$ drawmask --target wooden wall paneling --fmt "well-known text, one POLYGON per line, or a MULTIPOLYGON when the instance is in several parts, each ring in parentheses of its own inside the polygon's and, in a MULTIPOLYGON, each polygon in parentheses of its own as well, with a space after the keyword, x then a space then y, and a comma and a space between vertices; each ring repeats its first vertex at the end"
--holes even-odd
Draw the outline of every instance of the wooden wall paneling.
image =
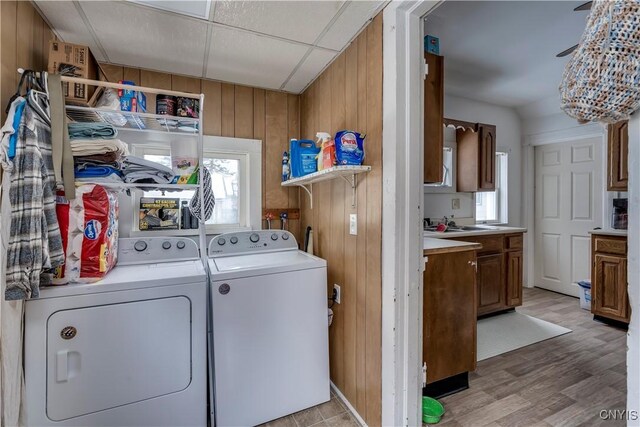
MULTIPOLYGON (((361 261, 356 265, 357 273, 357 287, 356 292, 358 304, 355 308, 356 312, 356 387, 355 406, 359 414, 366 417, 366 404, 367 400, 366 385, 366 341, 365 337, 367 325, 365 304, 367 291, 366 274, 367 267, 366 262, 361 261)), ((367 121, 366 106, 368 101, 367 94, 367 44, 366 31, 363 31, 356 40, 358 60, 357 91, 357 131, 363 133, 367 133, 367 121)), ((368 183, 367 177, 359 177, 357 197, 357 214, 360 229, 356 239, 356 254, 366 254, 367 242, 367 205, 368 183)), ((365 150, 369 150, 367 145, 365 150)))
POLYGON ((48 41, 46 46, 43 39, 44 37, 45 29, 46 25, 36 9, 32 7, 33 45, 31 63, 33 64, 33 68, 37 70, 46 70, 48 65, 45 61, 48 56, 48 41))
POLYGON ((253 88, 245 86, 240 86, 236 85, 234 95, 234 134, 236 138, 253 138, 253 88))
MULTIPOLYGON (((288 128, 287 132, 287 136, 283 150, 287 149, 289 140, 293 138, 300 139, 300 99, 299 95, 287 94, 287 124, 288 128)), ((304 239, 301 226, 299 219, 295 219, 288 222, 289 230, 295 235, 300 247, 304 244, 304 239)), ((299 187, 291 187, 287 189, 288 195, 288 208, 299 208, 299 187)))
POLYGON ((205 96, 204 103, 203 130, 204 134, 218 136, 222 135, 221 127, 222 119, 222 107, 221 84, 220 82, 208 80, 202 80, 202 92, 205 96))
POLYGON ((266 91, 266 107, 265 116, 266 130, 265 145, 266 157, 265 208, 275 209, 288 207, 288 189, 281 186, 281 176, 282 154, 284 150, 287 136, 287 94, 273 91, 266 91))
POLYGON ((34 9, 30 2, 18 1, 17 8, 16 56, 17 63, 19 67, 28 68, 34 67, 32 54, 34 49, 33 31, 33 27, 32 23, 33 19, 34 9))
POLYGON ((3 124, 6 117, 5 111, 8 101, 15 92, 18 81, 17 68, 17 48, 16 39, 17 17, 17 2, 13 1, 0 1, 1 39, 2 50, 1 63, 1 89, 0 87, 1 97, 0 113, 3 124))
MULTIPOLYGON (((347 309, 343 315, 344 323, 343 329, 344 345, 344 369, 346 373, 344 380, 344 393, 349 396, 354 402, 357 395, 356 387, 356 338, 357 334, 356 323, 357 289, 357 272, 354 266, 358 265, 357 246, 357 237, 348 233, 349 215, 356 212, 351 203, 351 189, 345 182, 341 182, 345 190, 345 205, 343 221, 346 222, 344 233, 344 282, 342 298, 347 309)), ((357 130, 357 77, 358 73, 357 60, 357 44, 353 43, 345 50, 345 86, 344 90, 345 120, 342 124, 346 129, 357 130)))
POLYGON ((221 136, 231 137, 235 137, 235 88, 233 84, 221 83, 221 136))
POLYGON ((111 82, 118 82, 119 80, 123 80, 123 68, 122 66, 104 63, 100 63, 100 67, 102 71, 102 75, 100 76, 100 80, 103 80, 111 82))
POLYGON ((262 160, 261 166, 262 180, 262 190, 261 195, 263 208, 266 208, 266 194, 265 190, 266 186, 266 141, 265 137, 266 133, 265 119, 266 113, 266 108, 265 89, 254 89, 253 94, 253 121, 254 119, 253 128, 253 138, 262 141, 262 148, 261 152, 262 160))
MULTIPOLYGON (((171 90, 172 85, 171 76, 170 74, 152 71, 141 69, 139 73, 139 83, 141 86, 154 88, 171 90)), ((156 113, 156 94, 146 93, 147 101, 147 111, 151 113, 156 113)))
POLYGON ((171 89, 175 91, 179 91, 184 92, 198 94, 202 92, 201 83, 201 79, 179 75, 171 75, 171 89))
POLYGON ((367 409, 366 416, 369 424, 379 425, 381 421, 381 304, 381 241, 382 237, 381 226, 382 200, 382 51, 382 14, 379 14, 367 28, 367 43, 368 47, 367 68, 367 91, 368 95, 367 110, 367 121, 368 125, 367 134, 368 162, 373 168, 366 178, 369 182, 375 184, 368 187, 368 196, 367 207, 368 211, 367 224, 368 243, 367 248, 367 327, 366 337, 367 343, 367 409))
POLYGON ((141 85, 141 71, 139 68, 123 67, 123 80, 128 81, 132 81, 136 85, 141 85))

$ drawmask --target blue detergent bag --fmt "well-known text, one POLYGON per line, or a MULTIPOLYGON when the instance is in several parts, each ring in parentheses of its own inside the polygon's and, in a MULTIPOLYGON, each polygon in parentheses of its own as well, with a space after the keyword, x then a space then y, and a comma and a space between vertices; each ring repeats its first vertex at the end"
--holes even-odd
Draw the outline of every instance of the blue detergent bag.
POLYGON ((291 167, 290 172, 292 178, 304 176, 317 171, 317 162, 316 157, 320 151, 320 148, 316 146, 314 141, 310 140, 300 140, 292 139, 290 142, 290 161, 291 167))
POLYGON ((344 130, 337 133, 335 137, 336 159, 338 165, 361 165, 365 157, 364 146, 364 140, 366 136, 353 131, 344 130))

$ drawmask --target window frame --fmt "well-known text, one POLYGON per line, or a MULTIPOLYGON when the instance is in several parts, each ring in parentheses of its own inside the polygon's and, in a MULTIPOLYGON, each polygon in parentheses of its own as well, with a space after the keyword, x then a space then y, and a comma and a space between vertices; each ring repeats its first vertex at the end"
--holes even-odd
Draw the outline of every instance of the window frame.
MULTIPOLYGON (((503 225, 508 223, 508 181, 509 159, 509 154, 506 152, 496 152, 496 187, 495 191, 496 197, 496 206, 497 218, 493 220, 477 220, 477 204, 475 204, 475 210, 474 215, 476 219, 476 224, 480 224, 503 225)), ((475 193, 474 202, 477 202, 477 198, 486 193, 475 193)))
MULTIPOLYGON (((239 161, 238 169, 239 173, 239 214, 240 222, 236 224, 206 224, 206 235, 215 235, 229 232, 244 231, 262 228, 262 200, 261 189, 262 165, 261 140, 210 136, 203 136, 203 159, 208 157, 234 159, 239 161), (256 194, 260 197, 251 197, 256 194)), ((144 190, 134 190, 131 195, 132 207, 130 237, 176 236, 197 236, 199 233, 198 229, 180 230, 139 230, 137 217, 140 198, 144 196, 144 190)), ((171 151, 170 145, 149 143, 139 144, 131 143, 131 153, 142 158, 145 155, 170 155, 171 151)))

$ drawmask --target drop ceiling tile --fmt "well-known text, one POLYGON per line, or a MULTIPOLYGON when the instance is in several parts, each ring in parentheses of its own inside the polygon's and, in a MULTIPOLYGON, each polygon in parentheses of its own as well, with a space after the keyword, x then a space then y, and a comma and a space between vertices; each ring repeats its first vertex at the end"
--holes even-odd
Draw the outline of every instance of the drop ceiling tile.
POLYGON ((112 63, 123 64, 173 73, 198 76, 202 74, 205 49, 207 26, 206 22, 137 6, 124 2, 82 1, 81 5, 100 42, 112 63))
POLYGON ((140 4, 154 8, 203 19, 208 20, 209 16, 209 11, 211 4, 211 0, 127 0, 127 1, 140 4))
POLYGON ((299 94, 309 83, 313 81, 328 64, 334 59, 337 54, 333 52, 322 49, 314 49, 287 83, 284 90, 299 94))
POLYGON ((211 47, 208 60, 206 77, 219 80, 274 89, 278 90, 308 50, 306 46, 223 27, 214 27, 212 32, 211 47))
POLYGON ((340 1, 245 1, 224 0, 216 2, 213 21, 220 23, 266 34, 303 42, 309 44, 313 43, 331 21, 344 2, 340 1))
POLYGON ((66 42, 87 45, 89 46, 96 59, 100 61, 106 61, 87 27, 84 23, 80 14, 72 1, 37 1, 36 4, 46 19, 55 30, 58 35, 66 42))
POLYGON ((328 32, 322 38, 317 45, 336 50, 342 50, 370 18, 374 17, 374 13, 379 9, 384 2, 363 0, 364 1, 351 1, 340 16, 332 25, 328 32))

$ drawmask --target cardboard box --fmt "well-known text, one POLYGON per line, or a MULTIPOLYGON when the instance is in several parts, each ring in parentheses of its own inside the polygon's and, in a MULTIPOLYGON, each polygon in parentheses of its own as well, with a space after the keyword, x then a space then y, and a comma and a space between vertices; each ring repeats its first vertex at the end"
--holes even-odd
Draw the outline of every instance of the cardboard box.
MULTIPOLYGON (((49 46, 49 55, 48 72, 74 77, 96 80, 98 80, 99 67, 97 62, 87 46, 66 43, 52 39, 49 46)), ((71 104, 82 105, 89 105, 96 88, 96 87, 83 84, 76 84, 70 85, 64 82, 63 89, 63 93, 67 102, 71 104)))
POLYGON ((180 199, 176 198, 151 198, 143 197, 140 199, 139 218, 139 230, 156 230, 179 229, 181 216, 180 207, 180 199))

